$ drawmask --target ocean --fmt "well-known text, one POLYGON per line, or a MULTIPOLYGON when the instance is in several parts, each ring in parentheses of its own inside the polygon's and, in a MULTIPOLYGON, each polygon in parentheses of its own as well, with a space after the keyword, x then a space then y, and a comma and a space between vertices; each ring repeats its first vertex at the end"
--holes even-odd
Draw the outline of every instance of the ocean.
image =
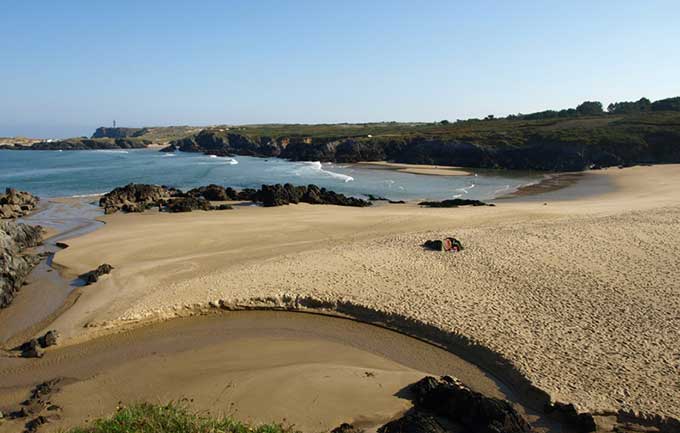
POLYGON ((481 170, 470 176, 438 176, 410 174, 387 169, 364 167, 348 164, 309 162, 295 162, 274 158, 262 158, 239 156, 232 158, 211 156, 195 153, 167 153, 149 149, 133 150, 53 151, 22 151, 0 150, 0 188, 11 187, 45 197, 85 196, 102 194, 128 183, 149 183, 187 189, 212 183, 237 188, 257 188, 263 184, 290 183, 297 185, 313 184, 352 196, 371 194, 395 200, 440 199, 460 197, 484 200, 512 192, 521 186, 537 182, 542 176, 535 174, 514 174, 502 171, 481 170))

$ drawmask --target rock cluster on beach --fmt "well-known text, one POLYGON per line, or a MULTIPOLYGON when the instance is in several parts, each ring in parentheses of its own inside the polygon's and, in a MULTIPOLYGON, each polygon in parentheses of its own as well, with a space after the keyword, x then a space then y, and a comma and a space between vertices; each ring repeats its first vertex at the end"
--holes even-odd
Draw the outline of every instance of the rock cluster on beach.
POLYGON ((10 221, 0 221, 0 309, 9 305, 32 269, 40 260, 40 256, 25 253, 25 249, 39 245, 42 240, 42 228, 38 226, 35 227, 10 221))
POLYGON ((301 203, 318 204, 326 204, 344 206, 361 207, 370 206, 371 202, 361 199, 347 196, 314 185, 302 186, 295 186, 291 184, 262 185, 260 189, 244 189, 239 191, 213 184, 193 189, 185 193, 179 190, 163 186, 140 184, 130 184, 117 188, 103 196, 99 201, 99 205, 104 208, 106 215, 119 211, 128 212, 142 212, 147 209, 155 207, 168 212, 189 212, 193 210, 223 210, 232 208, 227 204, 212 205, 212 201, 253 201, 267 207, 301 203))
POLYGON ((38 198, 27 192, 18 191, 11 188, 7 188, 4 194, 0 194, 0 219, 12 219, 21 217, 26 215, 36 208, 39 200, 38 198))
POLYGON ((53 379, 41 383, 35 386, 31 391, 28 399, 23 401, 18 409, 13 411, 8 414, 8 419, 18 419, 27 420, 24 426, 24 433, 36 433, 40 427, 50 422, 60 419, 60 415, 61 407, 52 403, 51 400, 52 396, 60 390, 59 386, 63 379, 53 379))
POLYGON ((44 355, 42 349, 58 344, 59 334, 56 330, 50 330, 42 336, 30 340, 24 343, 18 348, 21 353, 21 356, 25 358, 40 358, 44 355))

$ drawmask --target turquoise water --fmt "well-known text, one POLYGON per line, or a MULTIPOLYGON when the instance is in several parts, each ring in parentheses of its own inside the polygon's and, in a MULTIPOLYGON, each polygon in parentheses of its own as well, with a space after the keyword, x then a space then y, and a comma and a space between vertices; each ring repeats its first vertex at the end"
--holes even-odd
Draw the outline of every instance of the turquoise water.
POLYGON ((392 170, 367 168, 344 164, 322 164, 318 162, 292 162, 275 158, 268 159, 240 156, 233 158, 222 158, 193 153, 165 153, 154 150, 136 150, 54 151, 20 151, 0 150, 0 188, 12 187, 46 197, 77 196, 105 193, 116 187, 132 182, 166 185, 184 189, 212 183, 236 188, 257 187, 263 184, 284 183, 288 182, 298 185, 316 184, 338 192, 356 196, 367 194, 379 195, 392 199, 440 199, 458 197, 488 199, 511 191, 522 185, 538 181, 538 176, 511 176, 505 172, 480 172, 473 176, 428 176, 403 173, 392 170))

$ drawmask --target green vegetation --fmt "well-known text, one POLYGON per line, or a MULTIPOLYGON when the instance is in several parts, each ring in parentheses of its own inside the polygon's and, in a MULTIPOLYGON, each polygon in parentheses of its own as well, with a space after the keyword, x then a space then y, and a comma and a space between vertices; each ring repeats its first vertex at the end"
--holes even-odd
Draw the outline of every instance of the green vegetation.
POLYGON ((252 427, 235 420, 230 417, 224 417, 216 418, 194 412, 180 404, 156 405, 145 403, 141 403, 125 407, 119 408, 115 414, 109 418, 96 420, 91 426, 71 429, 67 433, 296 433, 292 429, 276 424, 268 424, 252 427))

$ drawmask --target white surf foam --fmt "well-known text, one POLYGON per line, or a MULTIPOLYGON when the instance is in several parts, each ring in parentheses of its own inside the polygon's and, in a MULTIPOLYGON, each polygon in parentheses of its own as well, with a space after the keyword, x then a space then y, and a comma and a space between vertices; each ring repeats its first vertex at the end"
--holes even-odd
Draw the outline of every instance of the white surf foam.
POLYGON ((123 154, 127 154, 130 153, 126 150, 121 150, 103 149, 99 149, 94 152, 105 153, 123 154))
MULTIPOLYGON (((349 182, 354 181, 354 178, 351 176, 339 173, 324 169, 322 163, 319 161, 310 161, 308 162, 304 162, 303 170, 305 169, 319 174, 341 180, 346 183, 349 182)), ((300 175, 301 174, 299 170, 295 174, 300 175)))
POLYGON ((72 195, 69 197, 74 198, 78 198, 97 197, 107 194, 102 192, 102 193, 81 194, 77 195, 72 195))

